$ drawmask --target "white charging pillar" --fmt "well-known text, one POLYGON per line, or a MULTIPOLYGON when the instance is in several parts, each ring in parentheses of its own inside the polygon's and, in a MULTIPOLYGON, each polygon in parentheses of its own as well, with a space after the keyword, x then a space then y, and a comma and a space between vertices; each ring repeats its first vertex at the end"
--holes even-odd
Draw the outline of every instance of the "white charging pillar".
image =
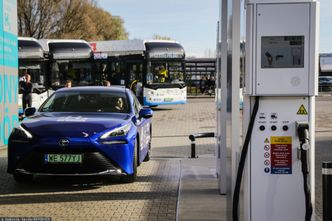
MULTIPOLYGON (((244 135, 246 134, 250 117, 251 117, 256 96, 259 96, 259 108, 255 119, 246 163, 244 210, 244 220, 257 221, 301 221, 305 220, 306 205, 299 153, 300 143, 297 128, 298 123, 303 122, 309 125, 310 138, 309 145, 309 185, 311 193, 311 199, 313 207, 315 200, 314 169, 315 138, 314 140, 315 96, 317 92, 318 51, 318 2, 313 0, 246 0, 246 72, 244 114, 244 135)), ((311 219, 314 220, 314 212, 311 219)))

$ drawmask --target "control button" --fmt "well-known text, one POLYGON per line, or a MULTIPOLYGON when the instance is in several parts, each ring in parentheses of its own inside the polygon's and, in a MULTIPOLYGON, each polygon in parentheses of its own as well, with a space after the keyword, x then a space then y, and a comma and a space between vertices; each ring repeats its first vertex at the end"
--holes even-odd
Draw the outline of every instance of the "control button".
POLYGON ((258 128, 262 131, 266 130, 265 129, 265 126, 263 125, 262 125, 258 128))
POLYGON ((288 126, 286 125, 285 125, 281 128, 285 131, 289 130, 288 129, 288 126))
POLYGON ((271 125, 271 130, 274 131, 278 128, 274 125, 272 127, 271 125))

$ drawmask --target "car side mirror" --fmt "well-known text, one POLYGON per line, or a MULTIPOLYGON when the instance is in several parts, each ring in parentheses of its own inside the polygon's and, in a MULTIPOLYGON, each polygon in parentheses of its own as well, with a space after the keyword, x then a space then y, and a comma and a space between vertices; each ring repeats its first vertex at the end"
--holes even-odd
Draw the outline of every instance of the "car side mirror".
POLYGON ((139 113, 139 117, 145 118, 148 119, 146 118, 151 118, 153 116, 153 112, 152 109, 148 108, 142 108, 139 113))
POLYGON ((25 109, 24 113, 26 117, 28 117, 34 115, 36 111, 36 108, 34 107, 30 107, 26 109, 25 109))

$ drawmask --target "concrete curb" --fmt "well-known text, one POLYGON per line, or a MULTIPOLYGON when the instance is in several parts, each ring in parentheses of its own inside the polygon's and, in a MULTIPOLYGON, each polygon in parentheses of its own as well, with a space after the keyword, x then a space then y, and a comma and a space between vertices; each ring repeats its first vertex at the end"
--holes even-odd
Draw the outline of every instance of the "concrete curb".
POLYGON ((187 96, 188 99, 195 99, 200 98, 198 99, 212 98, 213 98, 214 100, 215 96, 210 96, 206 95, 208 96, 200 95, 196 95, 198 96, 187 96))

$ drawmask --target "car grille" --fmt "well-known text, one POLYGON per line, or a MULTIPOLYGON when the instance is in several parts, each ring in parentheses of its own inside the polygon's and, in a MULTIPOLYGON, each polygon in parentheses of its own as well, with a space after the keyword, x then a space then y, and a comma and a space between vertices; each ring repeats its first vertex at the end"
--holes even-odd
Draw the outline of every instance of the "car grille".
POLYGON ((63 174, 89 174, 102 172, 108 170, 115 170, 119 169, 119 166, 106 157, 100 152, 78 152, 74 151, 66 152, 44 152, 34 151, 27 156, 18 163, 17 169, 23 169, 26 171, 33 173, 63 174), (74 164, 69 163, 65 164, 57 164, 45 163, 44 158, 45 154, 83 154, 83 159, 81 164, 74 164))

